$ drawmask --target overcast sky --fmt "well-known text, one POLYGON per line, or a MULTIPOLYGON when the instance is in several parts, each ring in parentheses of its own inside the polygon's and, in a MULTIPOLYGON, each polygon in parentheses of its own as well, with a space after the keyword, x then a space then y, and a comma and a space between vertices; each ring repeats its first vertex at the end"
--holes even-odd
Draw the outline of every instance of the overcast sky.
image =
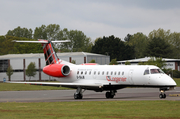
POLYGON ((123 38, 128 34, 133 34, 139 32, 141 32, 147 35, 150 32, 155 29, 163 28, 165 30, 169 29, 173 32, 180 32, 180 0, 0 0, 0 35, 5 35, 8 30, 12 30, 18 26, 33 29, 34 31, 35 27, 39 27, 43 24, 47 26, 47 25, 52 24, 60 24, 61 29, 66 28, 69 30, 79 30, 85 33, 86 37, 91 37, 93 41, 98 37, 108 36, 113 35, 116 37, 123 38))

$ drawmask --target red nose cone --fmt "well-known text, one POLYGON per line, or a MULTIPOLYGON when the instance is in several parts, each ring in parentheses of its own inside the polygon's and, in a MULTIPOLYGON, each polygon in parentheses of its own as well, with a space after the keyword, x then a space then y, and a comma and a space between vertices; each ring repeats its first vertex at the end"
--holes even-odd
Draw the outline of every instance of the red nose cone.
POLYGON ((61 73, 61 69, 63 66, 63 64, 53 64, 46 66, 43 68, 43 72, 48 75, 55 77, 63 77, 65 76, 61 73))

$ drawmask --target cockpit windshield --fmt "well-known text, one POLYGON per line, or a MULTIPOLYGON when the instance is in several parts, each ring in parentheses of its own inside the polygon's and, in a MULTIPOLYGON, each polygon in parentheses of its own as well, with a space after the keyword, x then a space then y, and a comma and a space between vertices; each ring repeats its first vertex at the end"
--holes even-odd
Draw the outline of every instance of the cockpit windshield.
POLYGON ((164 73, 161 69, 150 69, 151 74, 164 73))
POLYGON ((149 69, 151 70, 147 69, 144 71, 144 75, 152 74, 163 73, 164 75, 164 72, 160 69, 149 69))

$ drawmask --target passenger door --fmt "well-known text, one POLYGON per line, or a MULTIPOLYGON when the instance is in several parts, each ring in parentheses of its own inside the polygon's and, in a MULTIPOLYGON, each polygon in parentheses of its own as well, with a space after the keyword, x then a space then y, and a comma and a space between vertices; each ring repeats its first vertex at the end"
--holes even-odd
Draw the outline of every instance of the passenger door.
POLYGON ((134 84, 133 79, 133 69, 131 69, 128 74, 128 79, 130 84, 134 84))

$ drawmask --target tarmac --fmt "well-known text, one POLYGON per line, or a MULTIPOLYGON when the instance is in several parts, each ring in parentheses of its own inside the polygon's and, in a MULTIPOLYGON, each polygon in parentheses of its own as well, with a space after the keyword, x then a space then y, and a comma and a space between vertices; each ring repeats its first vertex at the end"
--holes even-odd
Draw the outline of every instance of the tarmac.
POLYGON ((107 92, 100 92, 88 91, 88 90, 83 93, 83 99, 74 99, 74 94, 76 90, 51 90, 31 91, 0 91, 0 102, 58 102, 81 101, 125 101, 146 100, 167 100, 180 101, 180 87, 176 87, 176 89, 174 90, 166 91, 166 96, 168 96, 164 99, 160 99, 159 96, 160 93, 158 88, 126 88, 119 90, 118 91, 114 97, 113 99, 106 99, 105 94, 107 92))

